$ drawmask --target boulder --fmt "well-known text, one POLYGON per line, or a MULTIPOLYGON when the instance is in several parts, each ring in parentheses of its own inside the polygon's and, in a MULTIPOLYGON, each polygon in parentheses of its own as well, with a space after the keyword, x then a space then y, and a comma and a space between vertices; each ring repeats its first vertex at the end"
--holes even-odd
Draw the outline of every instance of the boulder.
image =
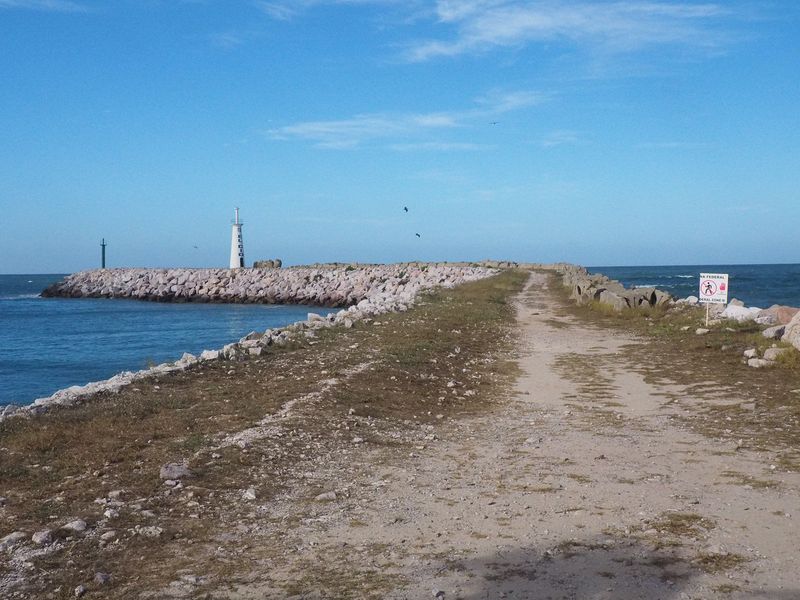
POLYGON ((753 307, 749 308, 731 302, 720 314, 720 317, 733 320, 740 321, 754 320, 758 316, 761 311, 761 309, 753 307))
POLYGON ((797 349, 800 350, 800 313, 797 313, 787 325, 782 338, 783 341, 792 345, 797 349))
POLYGON ((786 327, 785 325, 775 325, 777 326, 770 327, 762 331, 763 336, 769 339, 780 339, 784 334, 786 327))
POLYGON ((800 309, 793 307, 781 305, 773 305, 762 311, 757 320, 766 324, 777 324, 784 325, 788 324, 797 313, 800 312, 800 309))

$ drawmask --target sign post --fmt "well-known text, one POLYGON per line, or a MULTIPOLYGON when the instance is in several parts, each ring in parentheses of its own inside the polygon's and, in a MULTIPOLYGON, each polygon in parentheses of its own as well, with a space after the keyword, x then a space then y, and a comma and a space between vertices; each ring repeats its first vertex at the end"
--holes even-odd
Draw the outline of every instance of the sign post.
POLYGON ((728 274, 721 274, 701 273, 699 281, 699 303, 706 303, 706 327, 709 323, 710 304, 727 304, 728 300, 728 274))

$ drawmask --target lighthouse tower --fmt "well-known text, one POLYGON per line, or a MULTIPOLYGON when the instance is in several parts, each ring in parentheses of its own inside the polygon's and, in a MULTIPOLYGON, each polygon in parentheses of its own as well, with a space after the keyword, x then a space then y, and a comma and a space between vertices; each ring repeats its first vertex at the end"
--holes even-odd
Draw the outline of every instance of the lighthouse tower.
POLYGON ((232 226, 231 244, 230 265, 231 269, 243 268, 245 266, 242 236, 242 224, 239 219, 239 209, 238 206, 235 210, 235 221, 232 226))

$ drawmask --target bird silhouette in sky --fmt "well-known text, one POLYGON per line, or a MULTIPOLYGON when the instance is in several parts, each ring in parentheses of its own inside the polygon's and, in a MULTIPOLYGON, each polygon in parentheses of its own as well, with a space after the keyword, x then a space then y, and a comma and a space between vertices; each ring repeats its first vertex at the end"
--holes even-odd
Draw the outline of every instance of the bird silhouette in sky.
POLYGON ((492 121, 491 123, 490 121, 490 125, 496 125, 500 122, 496 121, 492 121))
POLYGON ((419 238, 421 238, 421 235, 419 233, 415 233, 415 236, 419 238))
POLYGON ((403 210, 405 211, 403 212, 407 212, 409 211, 408 207, 404 206, 403 210))
POLYGON ((198 246, 196 245, 193 246, 194 249, 198 249, 198 246))

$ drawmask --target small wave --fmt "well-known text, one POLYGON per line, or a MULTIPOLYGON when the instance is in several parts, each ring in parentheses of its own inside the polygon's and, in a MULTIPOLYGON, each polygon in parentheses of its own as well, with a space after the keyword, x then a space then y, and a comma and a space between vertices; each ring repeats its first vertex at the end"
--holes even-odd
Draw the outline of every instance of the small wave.
POLYGON ((12 300, 29 299, 38 298, 40 294, 20 294, 18 295, 0 296, 0 300, 12 300))
POLYGON ((697 276, 693 275, 678 275, 675 277, 682 278, 694 278, 697 276))

